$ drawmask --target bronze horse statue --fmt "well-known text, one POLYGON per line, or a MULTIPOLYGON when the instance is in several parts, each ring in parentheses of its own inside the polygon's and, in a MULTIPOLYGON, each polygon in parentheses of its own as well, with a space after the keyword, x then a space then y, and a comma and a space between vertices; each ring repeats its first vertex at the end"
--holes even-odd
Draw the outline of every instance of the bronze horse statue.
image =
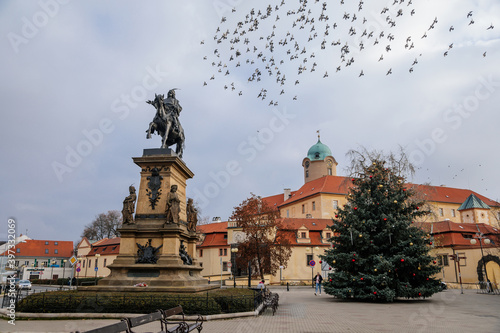
POLYGON ((168 93, 168 97, 165 102, 163 94, 155 94, 155 99, 152 101, 148 100, 147 103, 152 105, 156 108, 157 112, 147 131, 147 139, 151 139, 151 134, 155 132, 162 137, 162 143, 161 148, 167 148, 172 145, 176 144, 176 153, 181 159, 183 153, 185 138, 183 129, 178 119, 179 114, 182 109, 175 97, 175 90, 171 89, 168 93))

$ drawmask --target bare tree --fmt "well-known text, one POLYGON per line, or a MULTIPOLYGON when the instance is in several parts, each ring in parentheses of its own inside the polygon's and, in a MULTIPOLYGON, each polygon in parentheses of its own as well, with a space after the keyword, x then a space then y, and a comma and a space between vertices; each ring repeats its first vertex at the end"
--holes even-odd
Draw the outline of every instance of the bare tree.
POLYGON ((82 233, 81 238, 85 237, 91 240, 97 240, 105 238, 111 238, 119 236, 118 228, 122 222, 122 217, 120 212, 116 210, 111 210, 106 213, 102 213, 96 216, 96 217, 90 224, 86 225, 82 233))

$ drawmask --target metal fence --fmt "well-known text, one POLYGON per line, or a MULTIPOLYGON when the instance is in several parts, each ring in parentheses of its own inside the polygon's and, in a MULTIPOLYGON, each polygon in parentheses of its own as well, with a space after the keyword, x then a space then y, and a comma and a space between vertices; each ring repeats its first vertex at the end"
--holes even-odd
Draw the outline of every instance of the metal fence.
POLYGON ((160 309, 168 309, 182 304, 185 314, 200 314, 207 315, 212 314, 254 311, 263 301, 261 293, 255 291, 253 295, 233 296, 218 296, 207 293, 199 296, 167 295, 141 295, 135 296, 128 294, 121 296, 100 294, 82 295, 63 294, 55 295, 45 292, 31 293, 29 298, 27 292, 18 291, 15 298, 9 297, 3 297, 2 307, 10 306, 11 299, 15 299, 16 308, 23 312, 53 313, 148 313, 160 309))
POLYGON ((500 295, 500 291, 499 289, 495 287, 495 285, 490 282, 486 282, 483 281, 479 282, 478 281, 478 286, 477 293, 483 294, 500 295))

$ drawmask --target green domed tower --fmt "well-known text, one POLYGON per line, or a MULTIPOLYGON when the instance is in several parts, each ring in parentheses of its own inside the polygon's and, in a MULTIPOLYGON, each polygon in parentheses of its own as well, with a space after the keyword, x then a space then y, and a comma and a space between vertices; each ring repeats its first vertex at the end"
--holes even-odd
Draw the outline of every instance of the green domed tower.
POLYGON ((332 155, 330 148, 324 144, 320 140, 320 136, 318 133, 318 142, 309 149, 307 155, 303 160, 302 165, 304 169, 304 183, 320 178, 327 175, 332 175, 336 176, 336 167, 338 164, 335 159, 332 155))

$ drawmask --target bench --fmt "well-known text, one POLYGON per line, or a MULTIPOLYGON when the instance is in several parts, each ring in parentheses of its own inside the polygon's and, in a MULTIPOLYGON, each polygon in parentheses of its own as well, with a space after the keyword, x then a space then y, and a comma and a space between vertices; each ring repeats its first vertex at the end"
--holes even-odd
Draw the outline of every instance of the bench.
POLYGON ((277 293, 273 293, 269 291, 267 291, 263 293, 263 306, 264 304, 263 311, 264 311, 269 307, 271 307, 274 316, 279 304, 279 296, 277 293))
POLYGON ((197 328, 200 333, 202 329, 203 319, 201 315, 199 315, 195 323, 191 324, 186 323, 182 306, 178 305, 180 306, 167 310, 160 310, 162 313, 161 326, 162 332, 190 332, 197 328), (168 318, 175 315, 182 315, 182 321, 169 321, 168 318), (168 325, 175 325, 169 328, 168 325))
MULTIPOLYGON (((202 329, 203 318, 200 314, 194 324, 188 324, 184 319, 184 313, 181 305, 174 308, 166 310, 159 310, 150 314, 129 318, 123 318, 120 322, 110 325, 83 332, 86 333, 118 333, 122 332, 133 333, 133 328, 153 322, 160 321, 162 330, 157 333, 189 332, 197 329, 200 333, 202 329), (171 321, 167 318, 174 315, 182 315, 182 320, 176 321, 171 321)), ((79 333, 79 331, 75 332, 79 333)))

